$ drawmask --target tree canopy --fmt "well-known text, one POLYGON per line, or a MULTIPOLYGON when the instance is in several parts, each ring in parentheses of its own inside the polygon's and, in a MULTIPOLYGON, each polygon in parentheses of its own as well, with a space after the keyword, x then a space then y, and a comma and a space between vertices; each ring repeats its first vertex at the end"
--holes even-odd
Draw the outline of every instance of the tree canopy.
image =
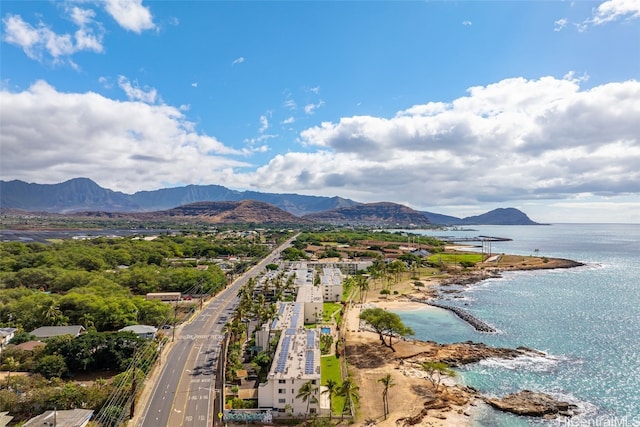
POLYGON ((378 308, 370 308, 362 311, 359 317, 371 327, 379 336, 381 343, 395 352, 392 342, 394 337, 404 337, 415 334, 413 330, 405 325, 397 314, 378 308), (388 342, 387 344, 386 338, 388 338, 388 342))

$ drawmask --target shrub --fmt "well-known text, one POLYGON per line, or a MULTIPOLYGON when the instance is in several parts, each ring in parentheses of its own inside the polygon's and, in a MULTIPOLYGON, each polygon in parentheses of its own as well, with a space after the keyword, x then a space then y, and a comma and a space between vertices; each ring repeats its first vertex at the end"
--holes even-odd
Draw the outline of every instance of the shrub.
POLYGON ((419 287, 424 287, 424 283, 423 283, 420 281, 415 281, 413 282, 414 286, 419 287))
POLYGON ((382 289, 380 292, 380 294, 387 295, 389 295, 391 293, 390 290, 386 289, 382 289))

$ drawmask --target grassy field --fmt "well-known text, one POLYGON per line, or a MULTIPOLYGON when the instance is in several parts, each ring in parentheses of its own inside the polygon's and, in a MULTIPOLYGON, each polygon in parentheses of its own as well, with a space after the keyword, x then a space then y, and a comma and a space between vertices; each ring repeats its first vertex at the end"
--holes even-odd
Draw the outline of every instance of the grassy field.
MULTIPOLYGON (((321 384, 326 385, 327 380, 332 379, 338 384, 338 388, 342 384, 342 380, 340 362, 334 355, 321 356, 321 384)), ((341 413, 344 403, 344 397, 333 395, 332 402, 333 414, 339 416, 341 413)))
POLYGON ((335 312, 336 312, 342 308, 342 305, 338 303, 329 302, 325 302, 324 304, 323 302, 323 322, 327 323, 331 323, 331 318, 335 312))
POLYGON ((438 253, 428 257, 428 261, 435 263, 458 264, 461 262, 466 262, 477 263, 482 261, 482 254, 460 253, 438 253))

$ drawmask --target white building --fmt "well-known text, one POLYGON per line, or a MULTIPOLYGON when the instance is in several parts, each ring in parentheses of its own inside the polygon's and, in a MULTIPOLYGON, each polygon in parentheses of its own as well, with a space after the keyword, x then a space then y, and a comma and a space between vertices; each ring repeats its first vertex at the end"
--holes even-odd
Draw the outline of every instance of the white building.
POLYGON ((323 311, 323 296, 321 288, 313 285, 307 285, 299 287, 297 292, 296 302, 303 305, 304 319, 304 323, 310 324, 313 323, 318 323, 322 321, 323 311))
POLYGON ((340 269, 333 267, 324 267, 320 276, 320 285, 322 289, 324 301, 338 302, 342 301, 343 285, 344 277, 340 269))
POLYGON ((274 320, 269 324, 264 324, 259 331, 256 331, 256 345, 262 349, 267 348, 268 341, 275 331, 281 331, 287 329, 296 329, 304 327, 304 320, 303 315, 304 307, 302 304, 291 302, 278 302, 278 311, 274 320))
POLYGON ((326 413, 329 408, 327 399, 322 399, 320 389, 320 360, 319 335, 316 330, 309 330, 303 328, 287 329, 283 332, 275 354, 274 362, 267 377, 267 381, 258 386, 258 407, 264 409, 271 409, 280 414, 288 413, 295 416, 305 415, 309 406, 309 413, 326 413), (312 399, 305 401, 301 398, 296 398, 302 386, 310 380, 315 391, 312 399))

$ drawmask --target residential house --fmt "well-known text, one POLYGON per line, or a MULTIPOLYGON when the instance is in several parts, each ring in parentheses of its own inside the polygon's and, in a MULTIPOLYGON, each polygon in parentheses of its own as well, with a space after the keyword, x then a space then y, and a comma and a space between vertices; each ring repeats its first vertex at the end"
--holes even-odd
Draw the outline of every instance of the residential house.
POLYGON ((22 427, 41 427, 45 426, 50 427, 86 427, 93 415, 94 410, 80 409, 76 409, 72 410, 51 410, 47 411, 42 414, 32 418, 25 423, 22 427))
POLYGON ((148 325, 133 325, 127 326, 122 328, 117 331, 119 332, 130 331, 136 333, 140 338, 147 339, 153 339, 156 334, 158 329, 156 327, 148 325))
POLYGON ((16 328, 0 328, 0 352, 4 349, 9 342, 14 336, 15 334, 16 328))
POLYGON ((33 335, 40 339, 45 339, 60 336, 66 335, 70 335, 74 337, 78 336, 86 331, 84 327, 80 325, 72 325, 68 326, 46 326, 38 328, 29 333, 33 335))
POLYGON ((39 341, 28 341, 20 344, 15 345, 15 348, 20 350, 27 351, 33 351, 38 347, 42 347, 46 346, 46 343, 39 341))

